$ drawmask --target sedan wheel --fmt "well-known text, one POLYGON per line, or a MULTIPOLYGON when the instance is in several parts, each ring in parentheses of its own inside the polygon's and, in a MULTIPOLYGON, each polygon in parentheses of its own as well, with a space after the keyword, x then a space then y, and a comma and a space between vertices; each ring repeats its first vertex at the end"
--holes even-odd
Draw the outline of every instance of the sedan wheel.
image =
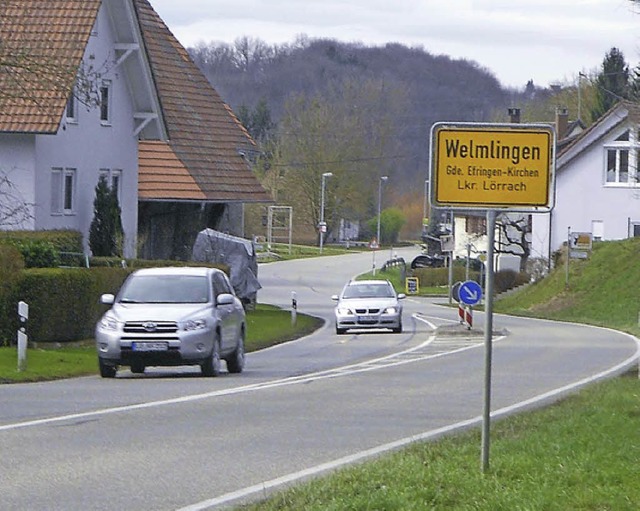
POLYGON ((145 369, 145 365, 143 363, 139 362, 132 362, 130 369, 132 373, 139 374, 140 374, 144 373, 145 369))
POLYGON ((216 377, 220 375, 221 369, 220 346, 219 341, 216 336, 214 340, 212 351, 208 358, 201 365, 201 370, 203 375, 210 377, 216 377))
POLYGON ((242 331, 238 340, 237 346, 235 350, 226 360, 227 364, 227 368, 230 373, 240 373, 243 371, 245 363, 244 336, 244 331, 242 331))

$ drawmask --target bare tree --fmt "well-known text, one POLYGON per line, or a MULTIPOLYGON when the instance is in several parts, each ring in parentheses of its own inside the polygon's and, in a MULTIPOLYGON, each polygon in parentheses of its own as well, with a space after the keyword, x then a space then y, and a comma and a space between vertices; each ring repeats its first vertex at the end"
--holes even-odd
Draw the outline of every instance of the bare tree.
POLYGON ((503 214, 499 216, 496 226, 499 232, 496 241, 496 252, 500 254, 510 254, 520 257, 520 271, 525 271, 527 263, 531 253, 531 215, 523 215, 503 214))
POLYGON ((10 178, 9 173, 0 168, 0 229, 15 228, 21 228, 33 218, 32 209, 33 205, 27 202, 10 178))

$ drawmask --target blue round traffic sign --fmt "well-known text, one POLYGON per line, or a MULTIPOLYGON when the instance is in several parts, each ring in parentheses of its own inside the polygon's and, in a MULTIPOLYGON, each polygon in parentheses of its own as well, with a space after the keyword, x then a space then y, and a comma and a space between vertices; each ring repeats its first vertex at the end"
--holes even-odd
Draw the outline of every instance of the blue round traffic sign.
POLYGON ((459 294, 460 301, 466 305, 473 306, 480 302, 482 298, 482 288, 477 282, 469 280, 464 282, 461 284, 458 292, 459 294))

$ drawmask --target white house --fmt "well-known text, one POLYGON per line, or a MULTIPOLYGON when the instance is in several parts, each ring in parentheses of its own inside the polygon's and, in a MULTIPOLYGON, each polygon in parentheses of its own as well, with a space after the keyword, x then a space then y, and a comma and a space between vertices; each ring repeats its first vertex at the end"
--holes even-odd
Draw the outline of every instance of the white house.
POLYGON ((556 164, 556 189, 555 208, 549 213, 533 215, 532 242, 532 256, 548 258, 567 241, 569 232, 590 232, 595 240, 617 240, 640 235, 640 188, 638 168, 640 157, 640 105, 624 101, 617 104, 586 130, 581 133, 568 145, 558 152, 556 164))
POLYGON ((140 252, 149 257, 177 258, 184 244, 189 251, 198 231, 208 226, 242 236, 242 205, 247 202, 270 202, 270 198, 254 176, 244 155, 254 149, 254 142, 146 0, 10 0, 0 15, 0 177, 5 178, 1 195, 24 201, 30 211, 17 225, 0 225, 0 229, 14 228, 34 230, 73 229, 83 233, 86 253, 96 186, 101 175, 118 191, 125 237, 124 254, 130 258, 140 252))

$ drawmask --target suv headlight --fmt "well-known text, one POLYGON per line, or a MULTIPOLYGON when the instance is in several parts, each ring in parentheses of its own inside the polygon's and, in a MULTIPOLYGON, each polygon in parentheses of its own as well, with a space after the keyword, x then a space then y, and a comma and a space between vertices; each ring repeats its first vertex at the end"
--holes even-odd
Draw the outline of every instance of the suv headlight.
POLYGON ((196 320, 190 320, 186 321, 183 325, 183 329, 186 331, 190 331, 202 329, 206 328, 207 324, 205 320, 203 319, 200 319, 196 320))
POLYGON ((118 330, 118 324, 117 320, 113 317, 109 315, 105 315, 101 318, 100 323, 100 327, 106 330, 111 330, 113 331, 118 330))

